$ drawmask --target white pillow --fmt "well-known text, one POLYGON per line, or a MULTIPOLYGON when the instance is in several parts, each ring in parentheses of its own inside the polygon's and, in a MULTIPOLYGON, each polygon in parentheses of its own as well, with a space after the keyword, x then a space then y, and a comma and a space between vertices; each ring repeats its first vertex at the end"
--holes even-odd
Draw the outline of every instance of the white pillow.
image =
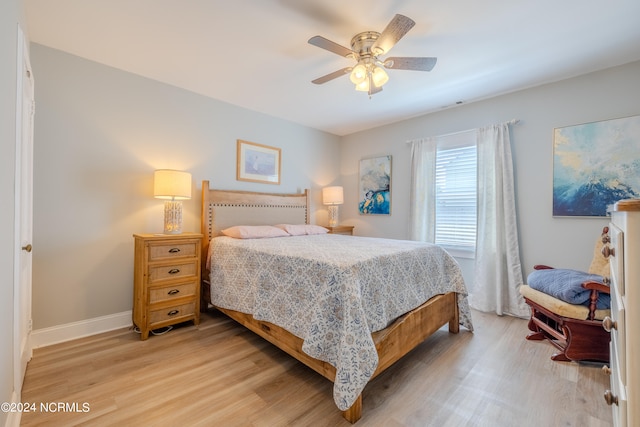
POLYGON ((220 231, 225 235, 233 238, 242 239, 252 239, 276 237, 281 237, 290 236, 287 232, 279 228, 272 226, 234 226, 220 231))
POLYGON ((293 236, 304 235, 326 234, 329 230, 323 227, 317 225, 307 224, 277 224, 275 226, 293 236))

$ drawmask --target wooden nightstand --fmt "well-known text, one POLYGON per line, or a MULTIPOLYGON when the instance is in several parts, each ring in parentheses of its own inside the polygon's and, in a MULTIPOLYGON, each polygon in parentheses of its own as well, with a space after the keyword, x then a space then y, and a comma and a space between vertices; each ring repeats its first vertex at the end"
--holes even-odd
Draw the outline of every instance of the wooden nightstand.
POLYGON ((324 227, 329 230, 329 234, 338 234, 349 235, 353 235, 353 232, 354 226, 340 225, 339 226, 331 227, 330 226, 324 227))
POLYGON ((142 340, 146 340, 152 330, 191 320, 197 325, 200 320, 200 292, 201 246, 202 233, 183 233, 174 235, 152 234, 134 234, 135 245, 134 272, 133 324, 139 328, 142 340))

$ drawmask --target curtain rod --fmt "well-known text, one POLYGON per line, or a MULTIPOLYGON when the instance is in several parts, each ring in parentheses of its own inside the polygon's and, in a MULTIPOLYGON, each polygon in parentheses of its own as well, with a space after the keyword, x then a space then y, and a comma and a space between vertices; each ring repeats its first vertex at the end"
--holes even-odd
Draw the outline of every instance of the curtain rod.
MULTIPOLYGON (((448 137, 453 136, 460 134, 477 131, 476 130, 479 128, 472 128, 474 129, 470 129, 443 134, 435 136, 434 138, 448 137)), ((520 119, 512 119, 512 120, 505 122, 501 123, 504 124, 511 125, 520 123, 520 119)), ((408 140, 410 141, 405 141, 408 143, 412 143, 413 140, 408 140)))

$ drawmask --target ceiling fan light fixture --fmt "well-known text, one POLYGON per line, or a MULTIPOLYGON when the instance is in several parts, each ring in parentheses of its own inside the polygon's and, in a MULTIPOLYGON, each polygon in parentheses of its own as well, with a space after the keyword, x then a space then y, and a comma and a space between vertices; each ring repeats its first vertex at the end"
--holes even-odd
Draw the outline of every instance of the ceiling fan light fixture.
POLYGON ((311 81, 315 84, 323 84, 346 74, 350 74, 350 81, 354 84, 357 91, 368 92, 369 97, 381 91, 383 86, 388 82, 389 77, 384 69, 424 71, 431 71, 436 64, 437 58, 433 57, 395 57, 384 59, 378 57, 388 54, 390 50, 415 24, 413 20, 401 14, 396 14, 381 33, 374 31, 366 31, 356 34, 351 40, 350 49, 325 38, 321 36, 315 36, 309 39, 308 43, 344 57, 355 60, 356 64, 352 67, 346 67, 311 81))
POLYGON ((366 66, 362 63, 358 63, 353 69, 350 75, 350 79, 353 84, 357 85, 362 83, 362 82, 367 80, 367 70, 366 66))
POLYGON ((374 66, 372 71, 371 78, 373 85, 377 87, 381 87, 388 82, 389 78, 388 75, 383 68, 376 66, 374 66))
POLYGON ((368 78, 365 78, 363 81, 355 85, 356 92, 357 91, 368 92, 370 87, 368 78))

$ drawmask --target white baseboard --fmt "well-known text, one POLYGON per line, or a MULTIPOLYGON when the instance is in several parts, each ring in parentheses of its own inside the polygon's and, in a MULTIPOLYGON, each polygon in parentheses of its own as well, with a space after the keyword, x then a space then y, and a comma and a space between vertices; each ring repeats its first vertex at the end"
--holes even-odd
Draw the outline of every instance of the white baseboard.
MULTIPOLYGON (((21 411, 8 411, 8 416, 5 423, 5 427, 19 427, 21 420, 21 411)), ((21 402, 17 394, 14 389, 12 395, 11 404, 16 406, 21 402)))
POLYGON ((128 311, 66 324, 42 329, 34 330, 31 335, 31 345, 34 349, 80 338, 122 328, 128 327, 132 325, 132 311, 128 311))

